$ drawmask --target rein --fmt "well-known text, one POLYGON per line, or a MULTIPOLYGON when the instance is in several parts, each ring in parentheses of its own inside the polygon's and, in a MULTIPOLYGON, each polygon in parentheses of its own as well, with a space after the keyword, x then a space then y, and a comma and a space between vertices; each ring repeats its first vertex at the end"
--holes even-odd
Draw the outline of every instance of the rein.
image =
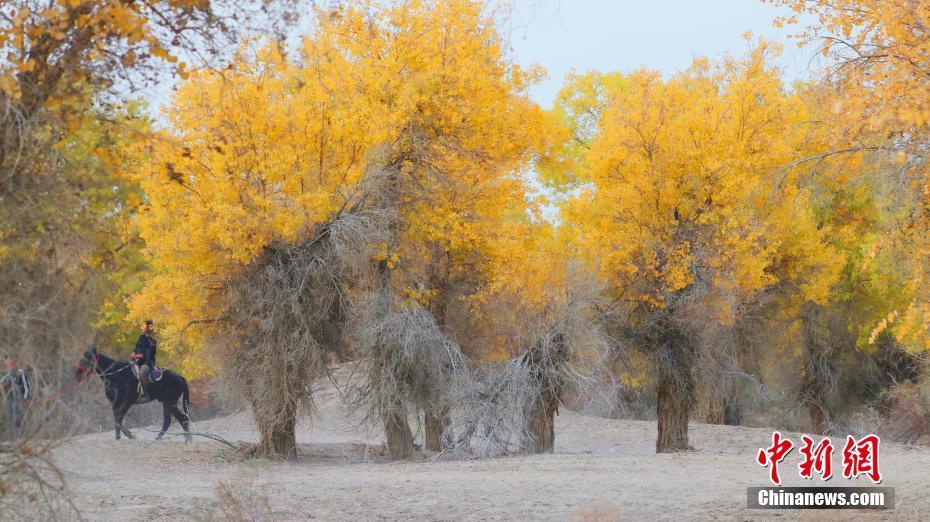
MULTIPOLYGON (((93 366, 89 371, 81 365, 77 363, 76 367, 81 373, 81 377, 78 381, 82 382, 88 379, 92 374, 96 372, 99 366, 99 360, 100 356, 98 352, 95 358, 93 366)), ((102 373, 98 373, 98 377, 109 377, 129 368, 128 365, 116 370, 102 373)))
POLYGON ((52 394, 44 397, 23 401, 26 406, 29 407, 62 397, 68 394, 74 390, 84 382, 88 380, 91 374, 97 367, 98 360, 96 360, 90 373, 80 363, 75 366, 80 371, 81 375, 77 382, 64 387, 52 394))
POLYGON ((114 375, 123 371, 130 368, 130 366, 125 366, 123 367, 118 369, 110 372, 104 372, 106 373, 97 374, 101 377, 108 377, 114 375))
MULTIPOLYGON (((77 382, 64 387, 57 392, 45 397, 23 401, 27 406, 31 406, 42 403, 65 396, 74 390, 84 382, 86 382, 97 370, 99 366, 99 353, 95 358, 93 366, 89 370, 80 364, 74 365, 81 375, 77 382)), ((112 376, 130 367, 125 366, 116 370, 97 374, 100 378, 112 376)))

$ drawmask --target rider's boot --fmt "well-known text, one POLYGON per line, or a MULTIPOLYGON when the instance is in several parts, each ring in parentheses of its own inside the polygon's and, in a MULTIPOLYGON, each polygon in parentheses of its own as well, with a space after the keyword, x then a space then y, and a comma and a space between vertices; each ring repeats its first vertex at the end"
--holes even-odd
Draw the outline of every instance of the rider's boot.
POLYGON ((150 402, 154 399, 149 395, 149 373, 148 368, 143 366, 140 370, 140 373, 139 377, 142 393, 139 397, 136 402, 138 404, 142 404, 150 402))
POLYGON ((142 394, 137 398, 136 404, 144 404, 152 401, 154 399, 148 395, 147 385, 142 385, 142 394))

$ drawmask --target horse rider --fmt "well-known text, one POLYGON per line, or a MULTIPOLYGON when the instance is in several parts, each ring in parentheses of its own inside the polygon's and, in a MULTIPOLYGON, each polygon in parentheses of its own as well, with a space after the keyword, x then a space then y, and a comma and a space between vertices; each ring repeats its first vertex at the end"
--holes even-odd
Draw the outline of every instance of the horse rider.
POLYGON ((4 396, 8 405, 10 416, 17 428, 22 427, 23 417, 23 410, 21 405, 21 401, 28 400, 30 391, 27 377, 25 371, 17 367, 17 361, 13 358, 8 356, 3 362, 7 370, 6 374, 0 379, 0 388, 2 388, 4 396))
POLYGON ((149 395, 149 378, 155 366, 157 342, 154 336, 155 332, 153 320, 149 319, 142 324, 142 332, 136 343, 133 353, 130 357, 138 367, 138 378, 142 388, 142 394, 136 402, 140 404, 149 402, 154 399, 149 395))

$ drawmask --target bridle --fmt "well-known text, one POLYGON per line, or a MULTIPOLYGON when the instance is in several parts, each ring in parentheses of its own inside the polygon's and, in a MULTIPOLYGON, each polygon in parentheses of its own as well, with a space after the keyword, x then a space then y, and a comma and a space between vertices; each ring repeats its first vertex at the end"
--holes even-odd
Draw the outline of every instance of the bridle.
MULTIPOLYGON (((80 364, 76 364, 76 368, 81 375, 79 381, 83 381, 89 378, 94 372, 95 374, 99 364, 99 353, 97 353, 92 368, 89 370, 80 364)), ((108 372, 100 373, 97 375, 102 378, 114 375, 130 367, 129 364, 116 370, 108 372)))
POLYGON ((89 371, 80 363, 76 364, 76 369, 81 376, 78 382, 82 382, 90 378, 92 374, 96 373, 97 368, 99 364, 99 353, 96 353, 95 356, 93 366, 89 371))

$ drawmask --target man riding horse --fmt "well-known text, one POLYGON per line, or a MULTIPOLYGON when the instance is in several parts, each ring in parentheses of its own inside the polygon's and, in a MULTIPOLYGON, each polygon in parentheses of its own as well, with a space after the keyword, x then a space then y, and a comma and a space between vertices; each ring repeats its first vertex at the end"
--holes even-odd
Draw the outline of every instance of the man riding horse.
POLYGON ((170 370, 163 370, 161 378, 156 382, 149 382, 150 376, 154 374, 157 344, 154 325, 150 319, 142 324, 142 334, 139 338, 129 362, 111 358, 99 352, 95 344, 85 350, 76 366, 76 379, 83 380, 93 373, 100 377, 104 385, 104 391, 113 411, 115 435, 118 441, 123 433, 130 438, 134 438, 131 432, 123 425, 123 421, 131 407, 139 402, 149 402, 156 399, 163 405, 163 425, 155 440, 161 439, 170 427, 172 416, 180 422, 185 433, 185 441, 190 442, 190 392, 188 384, 184 377, 170 370), (146 398, 138 401, 140 384, 146 398), (133 369, 138 369, 138 377, 134 374, 133 369))
POLYGON ((157 346, 157 341, 154 336, 155 332, 154 322, 149 318, 142 325, 142 333, 137 341, 133 352, 130 357, 138 367, 138 377, 142 390, 142 394, 136 403, 143 404, 153 400, 149 392, 149 380, 155 366, 157 346))

